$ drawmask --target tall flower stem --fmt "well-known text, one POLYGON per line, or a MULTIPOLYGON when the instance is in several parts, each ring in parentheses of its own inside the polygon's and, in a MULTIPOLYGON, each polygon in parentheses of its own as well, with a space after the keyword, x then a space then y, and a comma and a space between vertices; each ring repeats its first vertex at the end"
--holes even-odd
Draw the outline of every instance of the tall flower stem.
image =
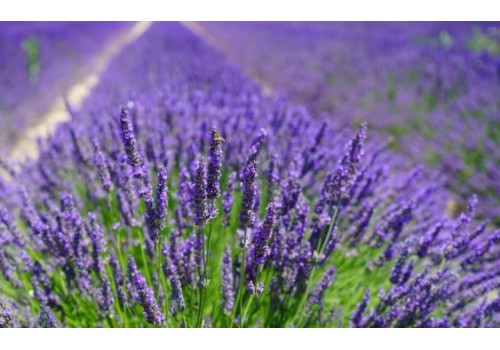
MULTIPOLYGON (((246 307, 245 308, 243 319, 246 319, 249 311, 252 310, 252 314, 253 312, 252 307, 255 305, 256 301, 256 297, 255 293, 252 293, 246 307)), ((259 265, 259 267, 257 269, 255 277, 255 282, 254 284, 255 288, 258 288, 259 282, 259 277, 260 273, 262 270, 262 265, 259 265)))
POLYGON ((240 311, 239 327, 242 328, 243 322, 243 300, 245 284, 244 282, 245 278, 246 262, 247 238, 247 228, 245 227, 244 233, 244 237, 242 245, 243 252, 242 253, 242 260, 240 273, 239 290, 239 313, 240 311))
POLYGON ((246 261, 246 253, 247 245, 246 247, 247 235, 247 226, 244 230, 244 236, 242 244, 241 242, 242 256, 242 260, 240 268, 240 272, 239 283, 238 291, 235 299, 239 307, 234 307, 233 312, 233 316, 231 320, 231 328, 234 324, 234 322, 238 308, 240 316, 239 323, 239 327, 242 328, 243 306, 243 298, 245 286, 244 281, 245 277, 246 261))
MULTIPOLYGON (((213 220, 210 220, 207 237, 206 244, 204 242, 205 240, 203 239, 203 245, 202 243, 203 251, 203 275, 201 295, 200 302, 200 307, 198 313, 197 323, 197 327, 202 327, 204 309, 209 281, 208 279, 207 272, 208 263, 210 255, 210 245, 213 223, 212 225, 213 220)), ((210 204, 210 213, 213 211, 214 205, 213 199, 210 204)))

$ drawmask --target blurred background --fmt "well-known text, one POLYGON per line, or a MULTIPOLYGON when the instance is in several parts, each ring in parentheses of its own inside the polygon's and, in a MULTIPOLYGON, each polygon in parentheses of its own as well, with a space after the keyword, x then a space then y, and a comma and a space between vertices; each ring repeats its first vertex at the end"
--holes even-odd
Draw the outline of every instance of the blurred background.
MULTIPOLYGON (((278 98, 289 99, 317 115, 327 112, 333 123, 352 126, 366 120, 374 132, 390 140, 393 148, 414 161, 432 166, 446 174, 449 187, 465 197, 473 193, 481 195, 486 216, 496 217, 500 211, 500 40, 500 24, 487 22, 299 22, 186 22, 185 26, 226 56, 228 60, 258 84, 265 94, 278 98)), ((0 145, 3 150, 2 159, 17 159, 31 153, 32 144, 23 142, 50 133, 50 126, 68 118, 90 93, 114 56, 149 28, 147 23, 101 22, 2 22, 0 27, 0 145)))

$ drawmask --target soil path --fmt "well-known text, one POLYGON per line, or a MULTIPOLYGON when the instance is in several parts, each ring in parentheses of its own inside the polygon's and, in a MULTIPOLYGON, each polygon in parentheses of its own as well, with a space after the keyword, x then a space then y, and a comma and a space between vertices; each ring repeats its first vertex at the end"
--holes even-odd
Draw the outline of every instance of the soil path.
MULTIPOLYGON (((99 83, 101 74, 104 72, 114 57, 124 49, 128 45, 140 37, 150 26, 152 22, 139 22, 121 32, 108 43, 101 52, 98 53, 89 66, 88 73, 84 78, 74 83, 66 92, 66 98, 72 107, 76 110, 80 109, 85 100, 90 94, 95 86, 99 83)), ((10 154, 11 160, 17 163, 30 158, 35 158, 38 156, 36 139, 45 137, 51 134, 55 129, 58 123, 69 120, 70 116, 65 107, 64 97, 62 95, 52 106, 48 112, 36 119, 32 125, 27 129, 13 147, 10 154)))

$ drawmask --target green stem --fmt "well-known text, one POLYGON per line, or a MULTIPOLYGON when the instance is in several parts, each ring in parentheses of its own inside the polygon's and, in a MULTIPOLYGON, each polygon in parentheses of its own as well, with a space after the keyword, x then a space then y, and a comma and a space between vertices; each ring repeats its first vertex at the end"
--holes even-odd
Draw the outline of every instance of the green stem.
MULTIPOLYGON (((212 218, 209 223, 209 226, 206 243, 205 247, 205 241, 203 236, 202 251, 204 261, 203 266, 203 276, 201 296, 199 312, 198 313, 198 321, 197 323, 198 327, 201 327, 203 320, 204 309, 207 295, 207 290, 209 282, 207 272, 210 255, 210 245, 212 232, 213 220, 212 218)), ((214 201, 212 200, 210 204, 209 212, 212 213, 214 208, 214 201)))
POLYGON ((244 291, 245 285, 244 285, 246 265, 247 235, 247 229, 245 226, 244 235, 242 258, 242 261, 240 273, 239 290, 238 289, 239 297, 239 309, 240 313, 239 326, 241 329, 243 325, 243 301, 244 291))
MULTIPOLYGON (((243 320, 247 319, 248 311, 251 309, 255 302, 256 297, 252 292, 252 294, 249 301, 248 302, 246 307, 242 318, 243 320)), ((262 266, 260 264, 256 272, 255 281, 255 287, 256 289, 259 283, 259 273, 261 270, 262 266)))

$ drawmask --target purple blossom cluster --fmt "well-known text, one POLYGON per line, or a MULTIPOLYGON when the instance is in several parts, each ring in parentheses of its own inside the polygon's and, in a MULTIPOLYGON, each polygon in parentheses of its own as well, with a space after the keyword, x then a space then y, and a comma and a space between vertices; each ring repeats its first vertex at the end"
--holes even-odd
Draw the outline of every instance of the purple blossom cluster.
POLYGON ((452 195, 436 172, 408 162, 392 150, 388 141, 370 134, 371 124, 360 123, 354 129, 341 127, 334 115, 310 115, 308 110, 283 99, 264 96, 261 89, 204 42, 177 23, 157 23, 114 60, 76 118, 59 126, 55 134, 39 143, 40 157, 14 169, 12 180, 0 180, 0 326, 27 327, 147 327, 251 326, 278 327, 335 326, 342 308, 344 324, 359 327, 491 327, 500 326, 500 233, 487 222, 475 221, 476 197, 457 217, 448 215, 447 204, 452 195), (356 281, 345 297, 344 287, 356 281))

